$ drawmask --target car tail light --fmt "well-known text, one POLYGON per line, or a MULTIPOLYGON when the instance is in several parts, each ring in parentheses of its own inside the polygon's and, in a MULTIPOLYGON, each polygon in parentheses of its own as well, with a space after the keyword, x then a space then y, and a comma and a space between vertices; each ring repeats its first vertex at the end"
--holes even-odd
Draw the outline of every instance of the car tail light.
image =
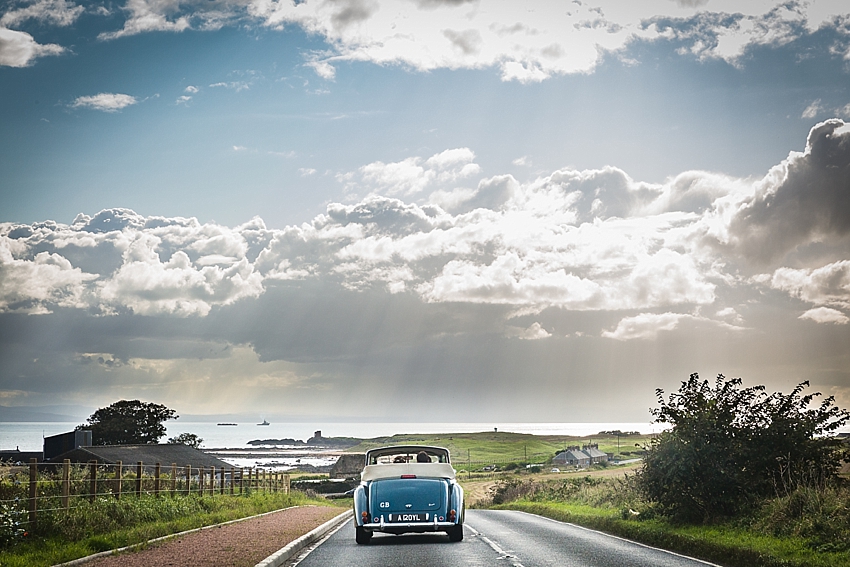
POLYGON ((416 475, 410 474, 405 474, 400 476, 400 478, 405 479, 415 479, 416 477, 416 475))
POLYGON ((363 520, 363 523, 369 523, 370 521, 370 517, 369 513, 364 511, 364 512, 361 513, 361 516, 363 520))
POLYGON ((450 510, 448 514, 449 520, 450 521, 455 521, 457 517, 457 512, 454 510, 450 510))

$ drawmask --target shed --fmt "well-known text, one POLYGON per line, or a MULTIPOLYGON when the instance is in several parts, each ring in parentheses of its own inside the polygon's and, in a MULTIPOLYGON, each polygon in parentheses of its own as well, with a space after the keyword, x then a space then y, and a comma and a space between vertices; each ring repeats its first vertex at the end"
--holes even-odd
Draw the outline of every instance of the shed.
POLYGON ((365 466, 365 454, 351 453, 353 454, 342 454, 329 472, 329 477, 333 479, 338 479, 359 478, 360 474, 365 466))

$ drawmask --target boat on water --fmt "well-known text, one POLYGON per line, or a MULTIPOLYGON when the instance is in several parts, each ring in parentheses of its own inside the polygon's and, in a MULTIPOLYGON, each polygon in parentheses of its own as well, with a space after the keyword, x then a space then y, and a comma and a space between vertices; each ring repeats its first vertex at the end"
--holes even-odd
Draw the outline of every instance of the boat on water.
POLYGON ((267 426, 271 424, 266 420, 264 419, 262 423, 259 423, 256 425, 261 426, 267 426))
POLYGON ((235 423, 217 423, 218 426, 236 426, 239 424, 235 423))

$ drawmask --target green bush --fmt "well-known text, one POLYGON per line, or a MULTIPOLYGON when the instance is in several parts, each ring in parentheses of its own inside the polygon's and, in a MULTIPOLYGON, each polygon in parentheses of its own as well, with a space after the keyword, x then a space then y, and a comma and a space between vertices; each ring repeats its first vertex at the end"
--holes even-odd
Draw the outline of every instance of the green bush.
POLYGON ((788 494, 807 484, 822 486, 836 477, 838 468, 847 451, 839 440, 830 435, 850 419, 848 412, 833 406, 834 399, 828 396, 819 406, 809 407, 818 393, 801 395, 808 382, 801 383, 789 394, 766 394, 763 386, 740 388, 741 380, 718 376, 713 387, 693 373, 666 402, 660 389, 656 391, 660 407, 651 411, 658 422, 670 424, 673 428, 656 436, 649 448, 639 480, 642 491, 668 513, 687 521, 712 521, 718 518, 733 516, 772 494, 788 494))
POLYGON ((21 540, 25 536, 26 532, 24 528, 24 513, 17 509, 6 504, 0 504, 0 548, 6 548, 21 540))

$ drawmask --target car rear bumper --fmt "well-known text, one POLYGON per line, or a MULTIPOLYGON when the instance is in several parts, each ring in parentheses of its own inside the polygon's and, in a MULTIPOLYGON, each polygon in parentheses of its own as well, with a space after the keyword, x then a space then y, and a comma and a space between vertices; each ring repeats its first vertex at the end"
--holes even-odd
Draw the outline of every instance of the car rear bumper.
POLYGON ((391 533, 418 532, 432 532, 445 531, 452 528, 457 525, 455 522, 447 521, 440 522, 436 520, 432 522, 385 522, 383 515, 378 522, 367 523, 362 525, 363 528, 370 531, 375 531, 391 533))

